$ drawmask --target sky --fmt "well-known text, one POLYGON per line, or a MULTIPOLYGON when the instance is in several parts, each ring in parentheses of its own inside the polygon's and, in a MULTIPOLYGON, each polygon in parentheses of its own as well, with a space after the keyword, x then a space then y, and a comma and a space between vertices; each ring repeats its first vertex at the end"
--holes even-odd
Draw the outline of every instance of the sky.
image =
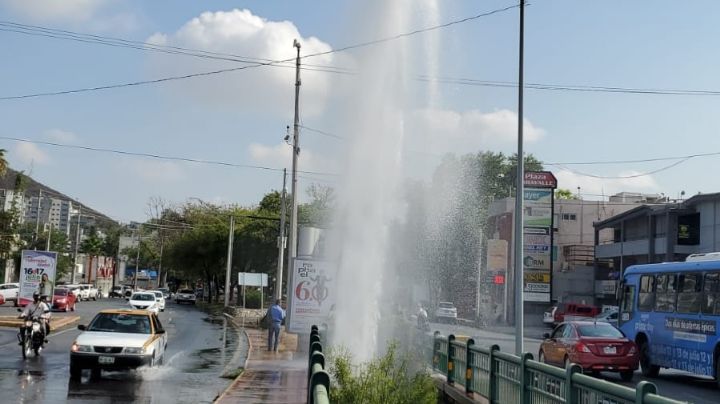
MULTIPOLYGON (((253 206, 270 190, 282 188, 282 169, 291 167, 291 148, 283 140, 294 113, 294 65, 250 68, 203 77, 88 92, 17 99, 7 97, 136 82, 246 66, 236 60, 220 60, 17 33, 16 23, 148 43, 155 45, 235 55, 246 60, 285 60, 294 58, 293 39, 301 41, 301 54, 326 53, 302 60, 300 104, 301 130, 300 188, 316 183, 333 186, 339 180, 348 143, 341 139, 348 126, 349 95, 365 76, 356 73, 370 46, 423 50, 409 60, 403 79, 413 100, 405 110, 405 177, 426 180, 445 153, 473 153, 484 150, 511 153, 516 150, 517 92, 515 88, 471 85, 480 82, 515 82, 518 76, 518 8, 374 45, 326 54, 344 47, 381 39, 363 9, 369 3, 338 0, 295 1, 69 0, 0 0, 0 142, 12 167, 120 221, 146 220, 148 199, 156 196, 175 203, 199 199, 215 203, 253 206), (230 163, 236 167, 99 152, 13 141, 9 138, 230 163)), ((564 165, 554 164, 625 161, 720 152, 718 95, 678 95, 526 89, 524 110, 525 148, 555 173, 561 186, 592 200, 618 192, 663 193, 671 197, 720 191, 720 183, 708 170, 718 162, 719 156, 631 163, 564 165)), ((719 58, 715 43, 720 34, 720 2, 536 0, 526 8, 525 82, 551 85, 720 91, 719 58)), ((513 1, 417 0, 406 7, 418 30, 515 5, 513 1)), ((383 7, 379 0, 368 7, 383 7)))

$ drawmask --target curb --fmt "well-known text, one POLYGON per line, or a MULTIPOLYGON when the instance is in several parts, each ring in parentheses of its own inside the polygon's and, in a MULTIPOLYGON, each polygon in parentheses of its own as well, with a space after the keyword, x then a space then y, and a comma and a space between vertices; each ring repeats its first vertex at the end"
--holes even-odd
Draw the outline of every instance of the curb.
MULTIPOLYGON (((223 390, 223 392, 214 399, 213 402, 214 403, 218 402, 223 399, 226 395, 233 387, 236 383, 243 375, 245 373, 244 370, 247 370, 247 364, 249 360, 253 348, 251 340, 245 328, 241 328, 242 333, 244 334, 248 344, 248 348, 246 358, 243 364, 243 372, 230 382, 228 386, 223 390)), ((237 328, 237 325, 231 315, 224 313, 223 314, 230 318, 230 320, 237 328)))

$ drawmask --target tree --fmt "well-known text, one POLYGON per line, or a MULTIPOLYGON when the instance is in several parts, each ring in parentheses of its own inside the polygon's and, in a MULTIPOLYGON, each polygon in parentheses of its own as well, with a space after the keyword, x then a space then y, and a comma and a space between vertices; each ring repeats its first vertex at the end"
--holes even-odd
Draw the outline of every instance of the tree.
POLYGON ((6 159, 5 155, 8 151, 5 149, 0 149, 0 176, 4 176, 6 173, 9 166, 9 165, 6 159))
POLYGON ((335 202, 335 193, 332 187, 316 184, 312 184, 307 190, 308 195, 312 198, 310 203, 299 205, 298 210, 298 220, 299 222, 310 226, 324 228, 330 227, 332 219, 332 215, 335 202))
POLYGON ((555 199, 571 200, 575 200, 579 199, 577 195, 573 194, 570 190, 566 189, 559 188, 555 190, 555 199))

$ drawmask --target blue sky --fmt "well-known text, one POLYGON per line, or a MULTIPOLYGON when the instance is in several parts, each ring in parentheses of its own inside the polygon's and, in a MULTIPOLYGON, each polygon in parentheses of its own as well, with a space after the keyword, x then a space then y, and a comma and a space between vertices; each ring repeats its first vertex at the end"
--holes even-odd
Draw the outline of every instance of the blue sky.
MULTIPOLYGON (((289 68, 261 68, 157 85, 51 97, 0 101, 0 135, 13 137, 279 168, 289 166, 289 148, 282 143, 286 125, 293 124, 293 70, 289 68)), ((720 90, 716 45, 720 3, 712 1, 606 1, 538 0, 526 9, 526 81, 537 83, 677 89, 720 90)), ((0 20, 175 46, 272 59, 293 58, 292 38, 300 36, 304 52, 329 50, 378 38, 373 20, 364 19, 362 7, 381 7, 384 2, 316 1, 237 1, 1 0, 0 20)), ((514 151, 515 89, 437 83, 437 97, 427 98, 429 83, 413 79, 419 75, 497 81, 517 80, 517 10, 513 10, 379 46, 421 50, 435 42, 435 50, 410 59, 405 77, 413 102, 407 105, 406 176, 426 179, 444 152, 514 151)), ((720 151, 716 96, 678 96, 526 90, 526 150, 546 162, 640 159, 720 151)), ((147 199, 156 195, 177 203, 193 197, 221 203, 255 204, 265 192, 281 187, 282 175, 275 171, 222 167, 89 152, 1 140, 13 168, 29 171, 39 180, 122 221, 145 219, 147 199)), ((0 31, 1 76, 0 97, 137 81, 237 66, 235 62, 209 60, 32 36, 0 31)), ((675 198, 682 189, 688 194, 719 191, 719 182, 706 172, 719 158, 703 156, 646 177, 601 179, 555 168, 561 187, 575 190, 579 185, 588 198, 620 191, 662 192, 675 198)), ((303 70, 301 113, 304 126, 343 135, 351 92, 360 77, 303 70)), ((421 1, 407 7, 411 28, 421 28, 512 5, 513 1, 421 1), (441 4, 434 20, 430 5, 441 4)), ((340 172, 345 151, 344 142, 304 130, 301 167, 308 171, 340 172)), ((626 176, 656 170, 674 161, 570 167, 574 170, 599 176, 626 176)), ((354 69, 368 51, 361 49, 306 60, 302 63, 354 69)), ((305 175, 299 179, 302 187, 322 178, 324 183, 336 177, 305 175)))

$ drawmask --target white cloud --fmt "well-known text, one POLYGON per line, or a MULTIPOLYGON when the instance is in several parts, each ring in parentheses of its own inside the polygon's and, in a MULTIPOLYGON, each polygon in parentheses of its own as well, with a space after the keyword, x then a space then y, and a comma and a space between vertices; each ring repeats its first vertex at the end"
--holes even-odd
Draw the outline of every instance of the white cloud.
POLYGON ((32 143, 22 142, 18 142, 14 149, 14 154, 19 160, 22 164, 44 164, 49 161, 49 157, 47 153, 41 149, 36 145, 32 143))
POLYGON ((4 0, 3 5, 15 13, 34 20, 47 21, 87 21, 91 19, 97 11, 109 3, 107 0, 4 0))
MULTIPOLYGON (((631 178, 614 178, 606 179, 590 177, 566 170, 552 170, 558 180, 558 187, 576 192, 578 186, 585 199, 599 199, 602 195, 609 196, 621 192, 633 192, 654 193, 659 192, 660 188, 655 179, 650 175, 631 178)), ((640 174, 639 172, 633 171, 624 171, 611 176, 626 177, 640 174)))
POLYGON ((58 129, 51 129, 44 132, 44 137, 49 140, 64 143, 74 143, 78 141, 78 137, 75 133, 58 129))
MULTIPOLYGON (((252 160, 257 164, 277 168, 290 167, 292 160, 292 146, 282 142, 273 146, 254 143, 250 144, 249 149, 249 153, 252 160)), ((310 149, 303 148, 299 156, 298 163, 298 170, 328 173, 332 173, 337 172, 337 161, 331 158, 317 158, 310 149)), ((300 173, 302 176, 306 173, 300 173)))
MULTIPOLYGON (((414 145, 421 145, 428 150, 436 153, 453 152, 473 152, 481 150, 489 150, 508 151, 516 148, 517 136, 517 113, 504 109, 488 112, 473 110, 459 112, 451 110, 433 109, 416 110, 408 124, 409 131, 406 139, 414 145)), ((545 136, 545 130, 536 126, 525 117, 523 130, 525 142, 530 143, 534 142, 545 136)))
MULTIPOLYGON (((291 21, 270 21, 255 15, 251 11, 235 9, 231 11, 205 12, 188 22, 173 34, 157 33, 149 38, 147 42, 229 54, 255 58, 252 62, 291 59, 297 54, 292 41, 297 38, 301 45, 301 55, 332 50, 329 45, 313 37, 303 37, 291 21)), ((235 108, 239 107, 246 111, 292 116, 295 77, 294 64, 290 62, 282 67, 259 67, 186 81, 170 88, 181 93, 185 98, 217 106, 223 105, 235 108)), ((235 62, 217 61, 187 57, 169 57, 165 55, 150 55, 151 66, 156 75, 174 75, 236 67, 248 65, 235 62)), ((305 116, 319 113, 324 108, 325 100, 330 88, 331 74, 305 70, 302 73, 301 99, 305 116)), ((312 64, 328 65, 333 63, 335 54, 312 57, 312 64)))
POLYGON ((177 163, 165 161, 135 160, 123 164, 124 168, 128 169, 142 180, 146 182, 153 183, 178 182, 184 180, 186 176, 182 168, 177 163))

